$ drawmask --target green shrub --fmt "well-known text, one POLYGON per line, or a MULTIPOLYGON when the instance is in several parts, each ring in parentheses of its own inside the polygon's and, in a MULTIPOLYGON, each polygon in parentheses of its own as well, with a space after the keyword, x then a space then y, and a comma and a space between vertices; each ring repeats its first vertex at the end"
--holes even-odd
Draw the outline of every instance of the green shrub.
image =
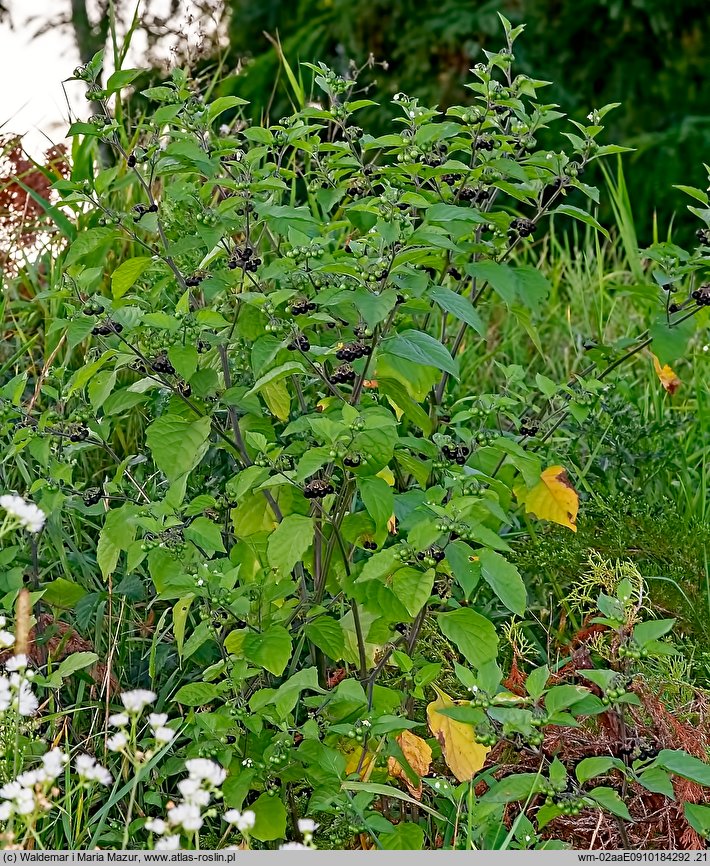
MULTIPOLYGON (((590 807, 629 818, 618 791, 585 782, 613 772, 642 786, 648 769, 665 795, 670 771, 705 782, 706 765, 682 753, 588 764, 571 784, 567 768, 544 750, 545 731, 612 712, 620 716, 639 699, 628 689, 639 659, 674 651, 663 638, 673 621, 640 621, 641 589, 625 580, 598 597, 608 649, 599 644, 578 681, 556 685, 555 659, 538 659, 519 694, 502 685, 498 643, 541 609, 506 554, 525 510, 575 530, 578 496, 562 466, 549 466, 548 443, 568 415, 584 421, 612 372, 651 343, 648 333, 588 352, 592 364, 565 385, 531 376, 485 346, 495 317, 510 317, 541 352, 535 320, 544 310, 550 283, 527 251, 553 215, 607 234, 589 211, 564 204, 568 191, 577 190, 594 206, 599 193, 581 180, 589 162, 624 149, 596 143, 609 106, 591 112, 588 125, 573 123, 566 150, 537 150, 538 133, 564 116, 537 98, 542 83, 511 72, 512 45, 519 32, 505 21, 506 47, 475 67, 473 107, 452 107, 443 115, 404 93, 394 98, 400 115, 385 136, 368 136, 353 120, 370 102, 324 65, 313 68, 324 98, 269 127, 242 123, 239 97, 203 97, 182 70, 145 94, 160 107, 133 127, 119 96, 140 72, 120 69, 100 85, 101 56, 75 73, 106 112, 74 126, 74 175, 56 183, 73 235, 29 304, 46 314, 46 365, 33 380, 22 369, 4 385, 5 484, 35 497, 49 518, 42 533, 2 551, 7 608, 25 582, 46 619, 34 638, 58 659, 68 638, 51 643, 61 612, 71 608, 77 630, 105 645, 111 665, 100 680, 105 701, 112 674, 183 718, 161 764, 152 740, 166 720, 108 741, 125 758, 107 806, 93 788, 84 801, 85 837, 100 846, 146 840, 144 815, 167 800, 184 759, 211 759, 229 772, 210 771, 229 809, 254 811, 250 839, 265 846, 299 832, 298 817, 312 816, 338 839, 363 831, 384 848, 432 847, 440 834, 446 847, 552 845, 531 828, 590 807), (491 767, 479 775, 489 746, 511 744, 536 761, 538 769, 497 780, 491 767), (494 371, 499 390, 476 394, 475 381, 459 382, 463 354, 494 371), (120 160, 96 171, 99 142, 112 146, 120 160), (504 805, 524 803, 511 829, 501 832, 504 805), (461 785, 428 776, 432 757, 438 770, 461 785), (439 683, 447 688, 475 699, 452 702, 439 683), (389 800, 387 816, 375 807, 378 796, 389 800), (474 792, 482 779, 490 789, 481 799, 474 792)), ((65 688, 103 730, 105 705, 87 696, 72 652, 55 673, 35 654, 37 685, 54 699, 65 688)), ((704 308, 702 293, 652 325, 662 360, 682 349, 675 327, 704 308)), ((705 261, 664 245, 648 254, 658 263, 658 284, 673 285, 705 261)), ((63 711, 39 721, 54 741, 63 711)), ((184 845, 196 842, 195 816, 182 824, 184 845)), ((23 728, 30 763, 35 741, 23 728)), ((220 827, 204 827, 215 845, 220 827)))

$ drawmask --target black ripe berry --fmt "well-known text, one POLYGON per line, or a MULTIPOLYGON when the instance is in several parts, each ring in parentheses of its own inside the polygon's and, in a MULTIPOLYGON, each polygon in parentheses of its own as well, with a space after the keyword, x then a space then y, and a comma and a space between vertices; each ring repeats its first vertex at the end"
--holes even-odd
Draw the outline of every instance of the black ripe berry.
POLYGON ((532 220, 524 218, 516 218, 511 223, 510 228, 518 233, 519 237, 527 237, 533 234, 535 230, 535 224, 532 220))
POLYGON ((186 278, 185 283, 188 287, 195 287, 199 285, 208 275, 203 271, 198 271, 186 278))
POLYGON ((69 438, 71 442, 77 443, 87 439, 89 435, 89 431, 87 427, 82 424, 78 424, 71 427, 69 433, 69 438))
POLYGON ((677 313, 681 308, 680 304, 675 303, 671 303, 668 308, 668 312, 671 314, 677 313))
POLYGON ((370 354, 370 347, 359 341, 341 345, 336 352, 336 358, 339 360, 349 362, 353 360, 358 359, 370 354))
POLYGON ((362 460, 359 454, 348 454, 343 459, 343 464, 350 468, 355 468, 361 465, 362 460))
POLYGON ((151 366, 156 373, 169 374, 174 374, 175 371, 173 366, 165 354, 160 354, 151 361, 151 366))
POLYGON ((477 149, 488 151, 492 151, 495 145, 495 143, 493 139, 487 136, 478 136, 475 140, 474 144, 477 149))
POLYGON ((191 394, 191 387, 189 383, 182 381, 177 384, 177 389, 180 394, 184 397, 189 397, 191 394))
POLYGON ((355 371, 349 363, 344 363, 335 368, 332 373, 330 379, 335 384, 351 383, 355 381, 356 375, 355 371))
POLYGON ((371 540, 367 540, 363 542, 363 547, 368 550, 372 551, 377 550, 377 544, 375 541, 371 540))
POLYGON ((133 153, 129 154, 126 161, 127 161, 127 165, 132 168, 136 165, 136 161, 137 161, 135 156, 133 153))
POLYGON ((308 499, 320 499, 330 494, 334 493, 334 487, 330 482, 320 479, 315 479, 307 483, 304 488, 304 496, 308 499))
POLYGON ((288 344, 287 348, 291 351, 296 351, 307 352, 310 348, 310 343, 308 339, 304 334, 301 333, 294 336, 293 340, 288 344))
POLYGON ((302 298, 296 300, 290 308, 290 311, 293 316, 303 315, 316 310, 316 304, 306 299, 302 298))
POLYGON ((86 506, 92 506, 97 503, 102 499, 102 493, 99 487, 93 487, 87 489, 82 496, 83 501, 86 506))
POLYGON ((693 291, 691 296, 699 306, 710 306, 710 284, 703 284, 697 289, 693 291))

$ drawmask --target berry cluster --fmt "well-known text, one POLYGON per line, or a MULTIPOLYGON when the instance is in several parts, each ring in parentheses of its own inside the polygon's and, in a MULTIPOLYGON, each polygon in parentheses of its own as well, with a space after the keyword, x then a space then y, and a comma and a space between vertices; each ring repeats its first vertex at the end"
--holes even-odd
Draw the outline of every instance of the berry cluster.
POLYGON ((101 489, 96 487, 86 489, 82 495, 83 503, 88 507, 92 506, 99 502, 103 497, 101 489))
POLYGON ((368 539, 363 541, 363 546, 366 550, 375 551, 378 547, 377 543, 374 540, 368 539))
POLYGON ((316 310, 317 306, 315 303, 304 298, 302 298, 295 301, 290 308, 290 313, 294 316, 303 315, 316 310))
POLYGON ((330 377, 331 382, 335 384, 352 383, 355 381, 356 375, 355 371, 349 363, 344 363, 334 369, 330 377))
POLYGON ((440 562, 445 558, 445 551, 437 545, 432 545, 427 549, 416 554, 416 559, 420 562, 429 567, 431 567, 440 562))
POLYGON ((459 465, 464 465, 470 453, 469 447, 463 444, 459 444, 453 447, 446 444, 442 446, 442 453, 445 458, 450 461, 454 461, 459 465))
POLYGON ((150 362, 153 370, 157 373, 171 375, 175 373, 175 369, 165 354, 159 354, 150 362))
POLYGON ((145 214, 150 213, 154 213, 158 211, 158 205, 154 203, 148 206, 141 204, 136 204, 133 208, 134 215, 133 218, 134 222, 139 222, 145 214))
POLYGON ((193 274, 186 278, 185 282, 186 286, 191 287, 196 287, 209 276, 206 272, 200 270, 193 273, 193 274))
POLYGON ((523 238, 527 237, 533 234, 536 228, 535 224, 532 220, 525 218, 516 218, 511 222, 510 227, 511 230, 517 232, 518 235, 523 238))
POLYGON ((98 324, 92 328, 92 335, 97 336, 106 336, 114 333, 119 334, 123 331, 123 327, 120 323, 114 322, 108 319, 103 322, 98 324))
POLYGON ((307 499, 320 499, 335 492, 334 487, 330 482, 320 479, 314 479, 306 484, 303 491, 304 495, 307 499))
POLYGON ((696 302, 698 306, 710 306, 710 284, 702 284, 700 287, 692 292, 691 296, 696 302))
POLYGON ((84 441, 89 437, 89 429, 82 423, 71 425, 68 431, 70 441, 76 443, 84 441))
POLYGON ((228 267, 233 270, 240 267, 249 272, 255 272, 262 263, 262 259, 253 255, 254 251, 249 245, 242 249, 236 248, 233 253, 228 262, 228 267))
POLYGON ((362 461, 362 458, 360 454, 355 453, 346 455, 343 459, 343 464, 350 468, 355 468, 361 465, 362 461))
POLYGON ((349 362, 363 357, 370 354, 370 347, 359 341, 342 345, 336 352, 336 356, 338 360, 349 362))

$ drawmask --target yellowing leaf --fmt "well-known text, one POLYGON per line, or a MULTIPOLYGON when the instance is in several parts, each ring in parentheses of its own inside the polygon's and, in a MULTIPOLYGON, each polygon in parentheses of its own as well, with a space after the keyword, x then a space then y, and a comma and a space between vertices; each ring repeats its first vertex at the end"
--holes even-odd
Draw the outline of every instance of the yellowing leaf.
POLYGON ((344 742, 339 749, 346 759, 345 774, 349 775, 357 772, 359 766, 360 770, 359 774, 361 778, 368 778, 373 761, 376 756, 375 752, 367 750, 363 759, 362 756, 362 745, 350 742, 344 742), (362 757, 362 766, 359 765, 362 757))
POLYGON ((394 486, 395 482, 394 474, 389 467, 385 467, 377 473, 377 477, 379 477, 386 481, 389 486, 394 486))
POLYGON ((656 355, 652 354, 653 363, 655 371, 664 389, 672 396, 679 388, 682 383, 671 367, 667 364, 662 367, 656 355))
POLYGON ((393 757, 388 758, 388 771, 390 776, 402 780, 406 785, 411 795, 420 800, 422 793, 422 787, 421 777, 428 774, 432 757, 432 750, 425 740, 405 729, 396 739, 404 755, 412 770, 420 777, 418 785, 414 785, 405 768, 393 757))
POLYGON ((430 730, 439 741, 445 762, 459 782, 469 781, 483 767, 487 755, 490 749, 476 742, 473 728, 470 724, 459 722, 438 712, 445 708, 459 705, 468 706, 469 701, 454 701, 445 693, 434 686, 438 699, 427 706, 427 718, 430 730))
POLYGON ((397 523, 395 514, 392 514, 388 520, 387 525, 388 532, 391 534, 396 534, 397 530, 397 523))
POLYGON ((524 487, 515 488, 515 494, 519 501, 524 504, 527 513, 531 513, 540 519, 551 521, 570 528, 573 532, 577 531, 576 523, 579 501, 578 494, 570 482, 565 468, 561 466, 552 466, 542 472, 539 483, 529 490, 524 487))

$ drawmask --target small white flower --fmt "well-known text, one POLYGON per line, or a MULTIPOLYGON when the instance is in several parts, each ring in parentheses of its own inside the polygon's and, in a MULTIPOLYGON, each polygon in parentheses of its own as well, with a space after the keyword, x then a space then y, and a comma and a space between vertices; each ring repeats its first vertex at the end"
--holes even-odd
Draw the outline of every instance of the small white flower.
POLYGON ((8 658, 5 663, 5 667, 8 672, 13 672, 27 669, 28 659, 25 654, 18 654, 8 658))
POLYGON ((15 639, 14 635, 10 632, 4 629, 0 629, 0 649, 6 649, 11 647, 14 645, 15 639))
POLYGON ((7 624, 7 620, 5 616, 1 615, 0 616, 0 628, 4 628, 7 624))
POLYGON ((67 755, 58 748, 53 748, 44 754, 42 759, 44 771, 48 778, 53 780, 61 773, 69 759, 67 755))
POLYGON ((591 122, 595 121, 594 120, 595 114, 592 110, 587 116, 587 119, 591 122))
POLYGON ((161 835, 165 833, 167 826, 166 822, 163 819, 158 818, 154 819, 148 819, 145 824, 145 829, 157 835, 161 835))
POLYGON ((16 692, 12 700, 13 705, 17 708, 18 713, 22 716, 28 717, 34 715, 37 711, 39 705, 38 701, 29 684, 26 680, 20 680, 18 674, 13 674, 10 681, 16 692))
POLYGON ((165 726, 168 720, 168 715, 163 713, 153 713, 148 716, 148 722, 152 729, 156 729, 165 726))
POLYGON ((124 732, 119 731, 107 740, 107 747, 110 751, 119 752, 123 750, 128 744, 128 738, 124 732))
POLYGON ((304 844, 297 842, 287 842, 280 846, 278 850, 308 850, 304 844))
POLYGON ((255 826, 256 820, 256 814, 251 810, 245 810, 236 824, 238 830, 243 833, 251 830, 255 826))
POLYGON ((242 814, 236 809, 230 809, 224 813, 223 818, 224 821, 230 824, 236 824, 239 820, 242 814))
POLYGON ((12 814, 12 804, 8 801, 4 801, 6 802, 0 803, 0 821, 8 821, 12 814))
POLYGON ((219 787, 224 781, 226 777, 226 771, 218 764, 208 759, 198 758, 186 761, 186 769, 190 778, 208 783, 211 787, 219 787))
POLYGON ((124 727, 128 725, 129 721, 129 716, 125 713, 117 713, 110 716, 108 721, 110 726, 117 727, 124 727))
POLYGON ((38 533, 42 528, 46 519, 46 514, 32 502, 26 502, 22 497, 13 495, 4 495, 0 497, 0 505, 10 516, 15 518, 22 526, 32 533, 38 533))
POLYGON ((174 739, 176 732, 168 727, 159 727, 153 731, 156 741, 161 744, 166 744, 170 742, 174 739))
POLYGON ((182 803, 169 810, 167 815, 169 824, 173 826, 181 826, 185 831, 192 832, 199 830, 204 823, 198 806, 188 803, 182 803))
POLYGON ((158 850, 180 850, 180 836, 176 834, 174 835, 165 836, 156 842, 155 849, 158 850))
POLYGON ((95 781, 105 786, 111 785, 113 779, 109 771, 104 767, 96 762, 95 758, 87 754, 79 754, 75 760, 75 768, 81 780, 88 781, 95 781))
POLYGON ((299 832, 301 832, 304 836, 311 837, 319 825, 311 819, 303 818, 298 820, 297 824, 299 832))
POLYGON ((204 585, 205 582, 204 579, 199 579, 196 581, 196 585, 200 587, 204 585))
POLYGON ((525 836, 525 841, 528 842, 532 841, 531 840, 530 834, 525 836))
POLYGON ((140 713, 147 706, 151 704, 157 699, 157 695, 153 691, 142 689, 137 689, 131 691, 125 692, 121 694, 121 700, 126 710, 130 713, 140 713))

